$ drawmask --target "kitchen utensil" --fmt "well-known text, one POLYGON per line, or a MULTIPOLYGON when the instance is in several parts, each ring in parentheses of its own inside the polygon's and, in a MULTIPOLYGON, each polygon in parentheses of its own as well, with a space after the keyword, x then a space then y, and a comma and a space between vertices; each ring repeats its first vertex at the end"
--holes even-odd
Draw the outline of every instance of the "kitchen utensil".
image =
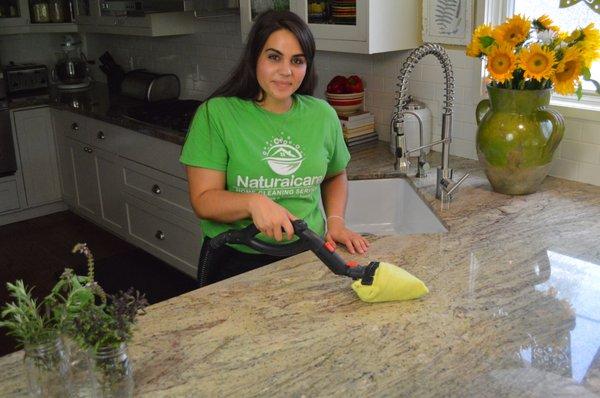
POLYGON ((161 74, 153 73, 143 69, 138 69, 126 73, 121 86, 121 91, 122 95, 144 100, 148 102, 154 102, 179 98, 180 92, 180 82, 178 77, 173 74, 161 74))
POLYGON ((215 250, 225 244, 243 244, 261 253, 279 257, 286 257, 310 250, 335 274, 350 277, 356 281, 351 286, 361 300, 368 302, 377 302, 413 299, 418 298, 429 292, 423 282, 404 270, 392 264, 383 262, 373 261, 364 267, 352 261, 346 262, 335 251, 334 247, 308 228, 306 222, 302 220, 293 220, 294 234, 300 238, 294 242, 283 244, 271 244, 262 241, 255 237, 260 231, 253 223, 241 230, 230 230, 216 236, 209 241, 210 247, 215 250))

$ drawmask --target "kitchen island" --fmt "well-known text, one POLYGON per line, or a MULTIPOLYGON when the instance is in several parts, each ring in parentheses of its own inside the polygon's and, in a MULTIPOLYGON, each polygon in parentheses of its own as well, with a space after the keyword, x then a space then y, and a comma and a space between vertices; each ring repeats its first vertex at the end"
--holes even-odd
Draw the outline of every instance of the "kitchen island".
MULTIPOLYGON (((343 257, 365 263, 372 259, 398 264, 425 282, 431 293, 416 301, 370 304, 360 301, 350 288, 351 280, 332 274, 310 251, 149 307, 140 321, 129 349, 135 369, 135 396, 455 396, 597 396, 600 392, 600 192, 600 187, 548 177, 538 193, 517 198, 494 193, 475 161, 451 159, 456 179, 467 170, 472 174, 460 188, 449 208, 442 211, 434 195, 434 171, 429 178, 410 181, 448 229, 448 233, 404 236, 370 236, 371 248, 366 256, 352 256, 340 248, 343 257)), ((384 143, 354 152, 348 171, 350 178, 399 177, 384 143)), ((0 390, 3 396, 21 396, 25 390, 21 351, 0 359, 0 390)))

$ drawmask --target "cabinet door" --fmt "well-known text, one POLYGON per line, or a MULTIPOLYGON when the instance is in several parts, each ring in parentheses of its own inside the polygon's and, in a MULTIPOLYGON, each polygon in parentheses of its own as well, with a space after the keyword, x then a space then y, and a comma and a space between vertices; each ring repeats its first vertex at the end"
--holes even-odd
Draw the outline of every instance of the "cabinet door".
POLYGON ((369 13, 368 0, 356 0, 355 6, 347 3, 333 1, 328 3, 322 0, 291 0, 292 11, 301 16, 303 20, 307 22, 314 36, 317 43, 317 47, 319 50, 319 39, 336 40, 367 41, 368 37, 368 29, 369 13))
POLYGON ((45 107, 14 112, 14 121, 15 125, 27 202, 30 207, 58 201, 61 199, 61 193, 54 135, 49 108, 45 107))
POLYGON ((295 0, 240 0, 240 16, 241 24, 242 40, 246 42, 246 38, 257 15, 265 11, 274 9, 281 10, 291 10, 292 2, 295 0))
POLYGON ((75 200, 76 194, 75 190, 74 169, 73 161, 69 147, 67 147, 66 137, 64 132, 67 128, 69 121, 64 112, 52 110, 53 123, 56 140, 58 160, 59 172, 61 188, 63 201, 72 206, 75 206, 75 200))
POLYGON ((85 215, 95 220, 100 221, 100 205, 98 181, 97 177, 95 156, 94 156, 92 147, 86 144, 71 139, 67 139, 67 147, 70 153, 74 170, 73 172, 74 176, 76 192, 76 208, 85 215))
POLYGON ((75 0, 75 8, 74 10, 76 23, 79 25, 91 25, 97 22, 98 17, 100 16, 99 1, 97 0, 75 0))
POLYGON ((123 167, 118 155, 96 148, 92 148, 95 159, 95 163, 99 189, 101 216, 103 223, 109 228, 117 232, 123 230, 126 222, 125 207, 122 197, 123 187, 123 167))

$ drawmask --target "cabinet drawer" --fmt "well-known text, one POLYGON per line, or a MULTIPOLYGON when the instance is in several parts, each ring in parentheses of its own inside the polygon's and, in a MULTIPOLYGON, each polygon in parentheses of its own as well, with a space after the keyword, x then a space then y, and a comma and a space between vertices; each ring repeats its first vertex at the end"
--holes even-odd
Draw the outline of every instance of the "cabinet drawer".
POLYGON ((103 122, 95 119, 87 118, 86 125, 90 135, 90 144, 98 148, 106 150, 110 152, 117 153, 119 148, 120 137, 125 134, 124 129, 116 125, 103 122))
POLYGON ((129 195, 125 194, 125 200, 129 234, 131 239, 153 254, 183 271, 194 276, 200 251, 202 235, 199 225, 187 222, 143 201, 129 195))
POLYGON ((87 121, 91 120, 83 116, 75 113, 63 111, 57 111, 53 111, 54 124, 56 132, 64 136, 81 141, 88 144, 91 144, 90 133, 87 127, 87 121))
POLYGON ((187 181, 161 172, 137 163, 123 159, 124 164, 123 168, 124 182, 126 191, 139 198, 150 202, 158 207, 174 213, 179 216, 189 220, 195 222, 196 218, 189 202, 189 198, 187 181))
POLYGON ((130 131, 121 139, 119 154, 123 157, 175 176, 186 179, 185 167, 179 162, 179 158, 181 151, 181 146, 136 132, 130 131))
POLYGON ((13 180, 11 181, 0 182, 0 212, 2 212, 19 209, 20 208, 16 181, 13 180))

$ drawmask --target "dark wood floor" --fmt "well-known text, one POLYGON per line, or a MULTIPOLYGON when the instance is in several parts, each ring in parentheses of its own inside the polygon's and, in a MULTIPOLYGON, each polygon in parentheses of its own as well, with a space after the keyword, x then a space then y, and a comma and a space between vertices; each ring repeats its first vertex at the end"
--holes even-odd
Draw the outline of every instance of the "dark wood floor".
MULTIPOLYGON (((79 242, 85 242, 94 254, 96 266, 96 279, 105 290, 110 294, 133 287, 145 294, 151 304, 176 296, 196 288, 195 280, 161 261, 71 212, 66 211, 0 227, 0 305, 4 305, 9 298, 5 282, 13 282, 17 279, 22 279, 28 287, 34 287, 33 293, 37 297, 42 297, 48 293, 65 267, 73 268, 80 274, 86 274, 86 258, 79 254, 71 254, 72 247, 79 242)), ((0 328, 0 356, 15 351, 15 342, 0 328)))

